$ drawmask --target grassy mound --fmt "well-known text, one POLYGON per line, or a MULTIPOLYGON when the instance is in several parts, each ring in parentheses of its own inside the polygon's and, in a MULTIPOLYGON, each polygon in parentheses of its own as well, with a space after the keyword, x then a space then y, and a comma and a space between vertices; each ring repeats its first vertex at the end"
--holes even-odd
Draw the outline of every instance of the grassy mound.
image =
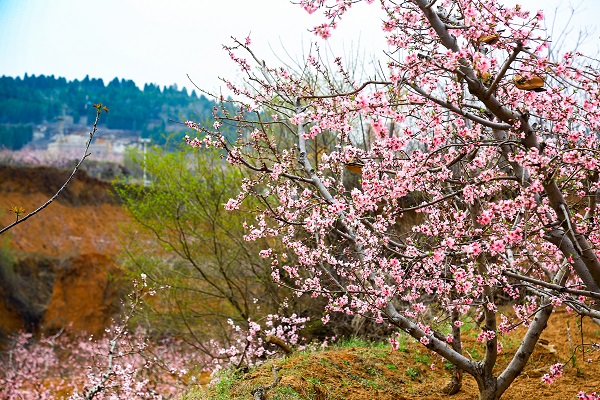
MULTIPOLYGON (((452 366, 440 357, 428 351, 407 337, 402 337, 399 350, 394 351, 387 343, 371 343, 356 341, 340 343, 327 349, 297 352, 284 358, 271 360, 260 366, 245 373, 228 371, 221 374, 213 385, 193 388, 180 398, 184 400, 208 399, 213 400, 238 399, 253 399, 252 391, 260 386, 266 387, 274 383, 273 367, 277 368, 277 374, 281 379, 267 392, 267 398, 272 400, 297 399, 333 400, 402 399, 446 399, 459 400, 476 399, 478 394, 476 382, 469 376, 465 375, 461 392, 450 397, 443 393, 443 389, 450 380, 452 366)), ((575 353, 575 357, 571 358, 573 351, 582 340, 587 343, 600 341, 600 327, 585 318, 582 330, 580 321, 573 315, 560 310, 552 316, 550 323, 524 371, 504 395, 502 399, 542 398, 547 399, 575 399, 580 389, 587 392, 600 391, 600 360, 598 352, 575 353), (564 375, 551 386, 542 382, 541 378, 556 362, 567 362, 564 375)), ((483 346, 475 340, 479 329, 472 326, 465 334, 465 355, 478 359, 483 353, 483 346)), ((504 368, 519 346, 518 335, 502 338, 503 350, 499 357, 499 368, 504 368)))

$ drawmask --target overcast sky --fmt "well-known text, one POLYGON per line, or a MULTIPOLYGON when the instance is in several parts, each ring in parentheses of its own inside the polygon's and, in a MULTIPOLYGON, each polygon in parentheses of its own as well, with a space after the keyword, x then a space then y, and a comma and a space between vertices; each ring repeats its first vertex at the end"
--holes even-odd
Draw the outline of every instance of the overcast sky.
MULTIPOLYGON (((317 38, 307 29, 323 21, 322 15, 309 15, 287 0, 17 0, 0 0, 0 75, 21 76, 25 73, 63 76, 70 80, 88 76, 104 79, 105 83, 116 77, 134 80, 138 86, 149 83, 192 87, 186 73, 201 87, 215 91, 219 86, 218 76, 236 77, 237 72, 221 46, 230 42, 230 35, 243 39, 249 34, 255 47, 261 58, 274 59, 276 53, 285 61, 302 57, 302 52, 312 42, 320 42, 320 47, 331 47, 334 53, 371 60, 373 54, 380 55, 385 43, 376 5, 359 4, 355 6, 326 43, 317 38)), ((584 27, 594 25, 600 12, 600 0, 575 0, 574 4, 578 11, 572 24, 575 32, 584 27)), ((521 0, 522 5, 533 10, 544 9, 549 23, 556 4, 560 4, 561 13, 560 22, 565 23, 568 5, 566 0, 521 0)), ((586 46, 595 49, 599 43, 597 30, 587 39, 586 46)), ((512 4, 518 0, 507 0, 512 4)))

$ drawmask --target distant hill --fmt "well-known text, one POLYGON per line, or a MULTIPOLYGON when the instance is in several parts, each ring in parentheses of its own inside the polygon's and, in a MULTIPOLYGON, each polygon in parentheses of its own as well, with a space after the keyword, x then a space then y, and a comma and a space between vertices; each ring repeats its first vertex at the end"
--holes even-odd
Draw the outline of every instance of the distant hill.
POLYGON ((188 93, 186 88, 178 89, 176 85, 161 88, 153 84, 145 84, 142 91, 133 81, 115 78, 105 85, 104 80, 86 77, 82 80, 67 81, 64 77, 26 75, 22 77, 0 76, 0 146, 15 150, 19 149, 33 139, 33 126, 54 122, 60 117, 70 117, 75 123, 91 125, 96 115, 92 103, 101 103, 110 107, 110 113, 101 119, 107 128, 136 131, 143 137, 151 138, 154 144, 163 144, 165 140, 165 133, 186 130, 174 124, 169 125, 169 120, 182 121, 189 119, 202 122, 210 118, 215 102, 202 95, 198 96, 195 91, 188 93))

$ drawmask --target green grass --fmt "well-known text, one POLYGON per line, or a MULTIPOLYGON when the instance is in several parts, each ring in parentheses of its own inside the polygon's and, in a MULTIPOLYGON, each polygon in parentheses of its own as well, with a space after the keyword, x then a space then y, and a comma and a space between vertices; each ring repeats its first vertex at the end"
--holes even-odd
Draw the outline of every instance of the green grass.
POLYGON ((217 384, 216 382, 215 388, 216 400, 225 400, 230 399, 230 392, 233 385, 240 377, 240 372, 232 370, 227 370, 220 374, 219 377, 217 384))
POLYGON ((206 390, 199 386, 195 386, 197 387, 190 388, 177 399, 180 400, 193 400, 206 399, 208 396, 206 390))
POLYGON ((318 379, 311 377, 307 377, 306 380, 314 384, 315 385, 321 386, 322 384, 318 379))
POLYGON ((426 354, 422 354, 419 352, 415 352, 414 358, 416 362, 422 363, 428 365, 431 363, 431 359, 430 355, 426 354))
POLYGON ((342 386, 345 387, 351 386, 353 384, 352 381, 351 381, 346 378, 342 378, 341 383, 342 386))
POLYGON ((300 395, 297 391, 292 388, 288 386, 281 387, 277 387, 275 390, 276 393, 269 399, 273 400, 307 400, 306 398, 300 395))
POLYGON ((383 387, 376 382, 376 381, 368 379, 361 379, 361 381, 362 385, 368 388, 374 389, 377 390, 383 389, 383 387))
POLYGON ((370 366, 367 366, 365 369, 368 374, 375 376, 381 376, 381 371, 378 370, 370 366))
POLYGON ((480 330, 476 323, 470 317, 467 321, 463 320, 464 324, 460 327, 461 335, 465 335, 474 338, 476 338, 480 331, 480 330))
POLYGON ((362 339, 358 338, 349 338, 347 339, 343 339, 337 342, 335 342, 334 347, 341 348, 365 347, 369 347, 368 342, 362 339))
POLYGON ((483 356, 479 347, 472 346, 467 348, 466 349, 467 354, 473 358, 475 360, 481 360, 483 356))
POLYGON ((325 367, 328 367, 332 365, 330 360, 325 357, 321 357, 323 358, 320 358, 320 364, 325 367))
POLYGON ((409 366, 406 370, 406 375, 413 380, 417 378, 419 374, 419 372, 417 369, 410 367, 409 366))
POLYGON ((510 350, 515 349, 519 347, 521 343, 521 338, 516 335, 507 335, 501 337, 503 346, 505 349, 510 350))
POLYGON ((386 341, 369 341, 357 338, 351 338, 347 339, 344 339, 337 342, 331 348, 363 348, 385 350, 389 350, 391 345, 386 341))
MULTIPOLYGON (((279 376, 293 377, 294 384, 280 384, 269 391, 269 398, 280 400, 288 399, 295 400, 306 400, 328 392, 331 400, 339 399, 339 396, 330 393, 335 393, 335 387, 341 383, 345 387, 361 386, 366 390, 384 390, 391 393, 399 393, 405 389, 396 382, 405 382, 398 376, 394 382, 385 377, 390 374, 405 375, 399 370, 405 368, 395 365, 391 358, 395 353, 387 341, 377 342, 355 339, 347 339, 334 344, 324 351, 317 347, 305 351, 293 353, 287 357, 267 362, 264 366, 252 369, 247 373, 225 371, 220 374, 216 383, 209 387, 189 390, 181 400, 217 400, 234 399, 238 400, 251 398, 251 391, 259 385, 266 385, 272 383, 272 378, 265 373, 265 369, 269 370, 272 365, 280 365, 279 376), (331 387, 331 375, 335 375, 339 381, 331 387), (332 371, 329 375, 322 371, 332 371), (338 357, 340 353, 348 356, 338 357)), ((398 336, 401 350, 407 352, 412 345, 405 336, 398 336)), ((406 373, 414 379, 420 379, 419 369, 409 368, 406 373)), ((431 358, 426 355, 418 355, 423 363, 431 358)))

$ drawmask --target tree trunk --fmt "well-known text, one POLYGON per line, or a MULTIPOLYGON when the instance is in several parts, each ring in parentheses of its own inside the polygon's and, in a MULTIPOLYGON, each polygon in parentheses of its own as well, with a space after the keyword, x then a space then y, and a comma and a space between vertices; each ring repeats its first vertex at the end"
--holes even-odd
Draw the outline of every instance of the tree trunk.
POLYGON ((491 376, 484 377, 480 376, 476 378, 478 385, 479 391, 479 395, 478 400, 496 400, 500 398, 501 393, 498 393, 497 386, 497 381, 495 377, 491 376))

